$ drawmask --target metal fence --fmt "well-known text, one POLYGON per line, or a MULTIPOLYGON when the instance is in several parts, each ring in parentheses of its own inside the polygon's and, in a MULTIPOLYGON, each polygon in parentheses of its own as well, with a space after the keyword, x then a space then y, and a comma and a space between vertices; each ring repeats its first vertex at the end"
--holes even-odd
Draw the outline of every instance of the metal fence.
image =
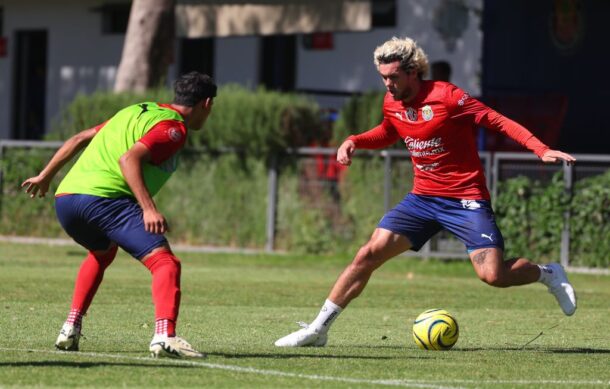
MULTIPOLYGON (((610 169, 610 155, 589 155, 581 154, 575 155, 578 161, 576 165, 559 164, 555 165, 542 164, 536 156, 530 153, 480 152, 479 154, 486 176, 488 187, 492 196, 492 202, 496 198, 499 185, 502 181, 519 175, 525 175, 542 181, 549 180, 558 171, 563 169, 565 191, 571 192, 576 181, 589 176, 601 174, 610 169)), ((393 177, 403 174, 405 169, 411 169, 409 152, 401 150, 390 149, 377 152, 360 150, 356 153, 355 158, 383 158, 383 174, 380 182, 371 182, 371 185, 383 186, 383 209, 388 210, 410 189, 406 186, 398 188, 393 177)), ((267 195, 266 204, 260 204, 266 208, 266 232, 264 250, 268 252, 276 251, 278 204, 281 200, 282 193, 278 190, 281 177, 281 168, 277 158, 271 160, 267 173, 267 195)), ((443 232, 438 234, 417 253, 411 252, 406 254, 423 257, 456 258, 466 258, 463 245, 449 234, 443 232)), ((320 155, 332 160, 337 149, 331 148, 301 148, 285 151, 297 159, 299 163, 305 165, 319 162, 320 155)), ((3 161, 5 150, 11 148, 37 148, 56 149, 63 143, 55 142, 0 140, 0 161, 3 161)), ((561 238, 561 262, 565 265, 569 264, 570 246, 570 215, 566 212, 564 216, 564 226, 561 238)), ((3 168, 0 164, 0 194, 3 193, 3 168)), ((329 182, 315 183, 314 191, 319 190, 329 182)), ((313 204, 312 206, 330 206, 327 204, 313 204)))

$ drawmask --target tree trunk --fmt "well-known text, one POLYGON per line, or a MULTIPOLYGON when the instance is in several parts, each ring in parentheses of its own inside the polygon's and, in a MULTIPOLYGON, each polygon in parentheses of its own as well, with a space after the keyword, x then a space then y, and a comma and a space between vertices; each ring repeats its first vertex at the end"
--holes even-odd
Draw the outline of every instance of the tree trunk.
POLYGON ((173 60, 173 47, 175 35, 175 0, 133 0, 120 64, 118 69, 114 92, 131 91, 142 92, 152 87, 159 86, 165 79, 169 66, 173 60))

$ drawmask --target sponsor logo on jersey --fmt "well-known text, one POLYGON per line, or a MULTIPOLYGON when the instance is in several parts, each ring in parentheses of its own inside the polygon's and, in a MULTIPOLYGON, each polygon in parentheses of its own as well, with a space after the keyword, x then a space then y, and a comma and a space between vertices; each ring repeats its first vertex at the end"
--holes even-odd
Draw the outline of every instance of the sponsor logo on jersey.
POLYGON ((182 133, 176 128, 170 128, 167 132, 169 139, 173 141, 174 142, 179 142, 182 138, 182 133))
POLYGON ((404 115, 403 117, 403 112, 395 112, 395 115, 399 120, 404 121, 408 121, 413 122, 417 121, 417 110, 414 109, 410 107, 405 111, 404 110, 404 115))
POLYGON ((466 100, 470 98, 469 94, 468 93, 464 93, 462 97, 459 99, 457 103, 460 107, 464 105, 466 100))
POLYGON ((429 121, 433 118, 434 114, 432 108, 428 105, 427 105, 422 108, 422 116, 425 121, 429 121))
POLYGON ((435 163, 427 164, 415 164, 416 168, 422 171, 430 171, 434 169, 439 166, 439 163, 437 162, 433 162, 435 163))
POLYGON ((441 137, 438 137, 426 140, 422 140, 414 138, 408 136, 403 139, 407 148, 411 153, 412 157, 422 157, 440 154, 445 151, 441 137))

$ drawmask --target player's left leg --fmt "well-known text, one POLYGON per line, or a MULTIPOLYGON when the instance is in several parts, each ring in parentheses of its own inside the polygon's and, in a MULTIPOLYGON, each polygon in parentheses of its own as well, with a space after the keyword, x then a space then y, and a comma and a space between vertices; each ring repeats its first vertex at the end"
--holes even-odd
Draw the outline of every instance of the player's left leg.
POLYGON ((567 277, 562 267, 558 264, 552 264, 541 266, 535 264, 524 258, 516 258, 505 261, 503 256, 504 246, 504 241, 501 233, 495 222, 495 217, 489 201, 483 200, 464 200, 438 199, 444 203, 443 212, 438 217, 441 224, 459 238, 466 246, 472 263, 479 278, 490 285, 498 287, 505 287, 528 284, 538 281, 546 285, 557 300, 563 311, 567 315, 573 314, 576 308, 576 299, 572 285, 568 282, 567 277))
POLYGON ((472 263, 476 273, 480 279, 491 286, 500 287, 505 287, 528 284, 538 281, 540 277, 540 268, 536 265, 523 258, 513 259, 504 262, 502 250, 499 248, 490 247, 472 250, 469 254, 472 263))
POLYGON ((573 286, 569 282, 563 267, 558 262, 545 265, 537 265, 524 258, 517 258, 504 261, 502 257, 502 250, 495 248, 483 248, 475 250, 470 253, 471 261, 479 278, 488 284, 497 287, 505 287, 528 284, 538 281, 547 286, 550 293, 554 295, 562 310, 568 317, 576 311, 576 298, 573 286))
POLYGON ((89 249, 89 253, 81 265, 75 283, 71 308, 66 320, 55 343, 58 349, 69 351, 78 351, 83 317, 86 313, 101 283, 106 269, 112 262, 116 255, 118 246, 112 242, 97 228, 89 223, 84 216, 82 210, 88 208, 95 199, 90 196, 75 195, 57 197, 56 204, 56 209, 59 220, 65 230, 76 242, 89 249))

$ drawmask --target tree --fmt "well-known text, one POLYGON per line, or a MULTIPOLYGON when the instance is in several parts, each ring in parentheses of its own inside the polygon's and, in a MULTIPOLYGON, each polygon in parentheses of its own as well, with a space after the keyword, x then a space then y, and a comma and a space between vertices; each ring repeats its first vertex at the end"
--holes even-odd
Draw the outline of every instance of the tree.
POLYGON ((114 91, 118 92, 125 91, 137 91, 141 92, 152 87, 156 87, 163 82, 169 67, 173 60, 173 47, 175 35, 175 0, 133 0, 121 60, 117 74, 114 91))

